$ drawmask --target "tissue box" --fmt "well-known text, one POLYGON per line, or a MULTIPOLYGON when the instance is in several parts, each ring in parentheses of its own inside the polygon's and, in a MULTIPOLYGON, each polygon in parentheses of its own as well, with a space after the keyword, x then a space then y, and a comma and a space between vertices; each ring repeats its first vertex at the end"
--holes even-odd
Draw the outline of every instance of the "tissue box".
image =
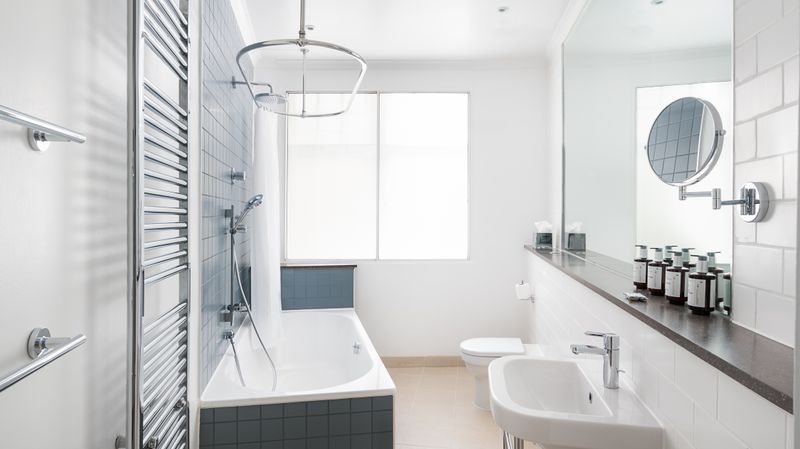
POLYGON ((535 232, 533 241, 535 249, 553 249, 553 237, 552 232, 535 232))
POLYGON ((571 251, 586 251, 586 233, 567 233, 567 239, 566 250, 571 251))

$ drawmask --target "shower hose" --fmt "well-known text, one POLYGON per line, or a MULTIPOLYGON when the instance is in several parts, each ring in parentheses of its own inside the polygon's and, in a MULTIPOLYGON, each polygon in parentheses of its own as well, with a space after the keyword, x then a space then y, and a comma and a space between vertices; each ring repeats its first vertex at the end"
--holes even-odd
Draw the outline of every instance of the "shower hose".
POLYGON ((240 271, 236 249, 235 234, 231 234, 231 239, 233 255, 234 267, 235 272, 239 289, 242 296, 246 311, 250 320, 258 340, 270 364, 273 373, 272 392, 275 392, 277 387, 278 375, 276 366, 261 336, 256 323, 253 317, 249 300, 245 293, 241 279, 240 271))

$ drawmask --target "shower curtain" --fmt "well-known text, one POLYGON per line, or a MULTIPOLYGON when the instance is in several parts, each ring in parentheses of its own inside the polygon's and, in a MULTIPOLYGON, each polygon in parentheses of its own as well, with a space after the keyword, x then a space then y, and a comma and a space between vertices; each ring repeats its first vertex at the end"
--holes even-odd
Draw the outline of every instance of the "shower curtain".
POLYGON ((277 115, 258 109, 255 114, 254 127, 254 150, 253 154, 254 176, 254 193, 264 193, 263 205, 254 210, 254 230, 252 236, 252 266, 251 277, 253 313, 266 347, 275 347, 282 336, 281 309, 280 260, 281 233, 280 224, 280 200, 279 161, 277 138, 277 115))

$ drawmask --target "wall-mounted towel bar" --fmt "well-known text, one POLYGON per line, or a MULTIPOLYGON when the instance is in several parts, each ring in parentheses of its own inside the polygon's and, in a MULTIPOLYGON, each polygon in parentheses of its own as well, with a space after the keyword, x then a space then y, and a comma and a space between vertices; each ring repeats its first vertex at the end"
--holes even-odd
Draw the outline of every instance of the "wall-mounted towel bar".
POLYGON ((47 328, 35 328, 30 334, 27 346, 27 352, 33 361, 0 379, 0 393, 47 365, 86 342, 87 337, 82 334, 69 338, 52 338, 47 328))
POLYGON ((32 149, 38 151, 44 151, 49 147, 49 143, 54 141, 61 142, 70 142, 83 143, 87 140, 84 135, 7 107, 0 105, 0 119, 27 127, 28 129, 28 140, 32 149))

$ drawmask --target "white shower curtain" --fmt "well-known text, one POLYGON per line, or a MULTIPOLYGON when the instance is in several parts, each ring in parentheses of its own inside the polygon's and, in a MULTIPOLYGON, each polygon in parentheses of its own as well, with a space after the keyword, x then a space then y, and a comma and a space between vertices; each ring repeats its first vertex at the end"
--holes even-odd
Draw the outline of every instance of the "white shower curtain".
POLYGON ((280 262, 281 233, 280 224, 280 200, 279 161, 277 138, 277 115, 258 109, 255 115, 254 126, 254 192, 264 194, 262 206, 255 209, 254 214, 252 241, 252 302, 255 319, 267 347, 274 347, 282 336, 281 309, 280 262))

